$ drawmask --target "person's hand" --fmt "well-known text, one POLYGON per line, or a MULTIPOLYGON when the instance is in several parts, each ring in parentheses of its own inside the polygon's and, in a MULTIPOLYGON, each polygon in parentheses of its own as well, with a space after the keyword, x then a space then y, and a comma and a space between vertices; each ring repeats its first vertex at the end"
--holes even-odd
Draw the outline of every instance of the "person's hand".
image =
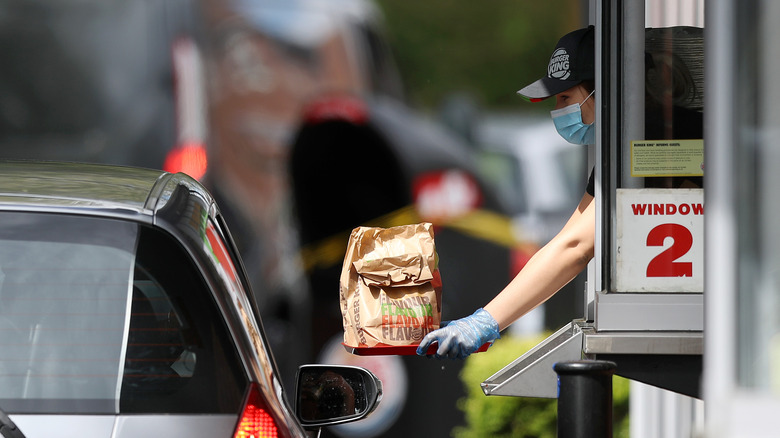
POLYGON ((500 338, 498 322, 485 310, 480 308, 470 316, 449 322, 441 328, 427 334, 420 343, 416 351, 418 355, 425 355, 430 345, 435 342, 439 343, 435 356, 439 358, 448 357, 452 359, 463 359, 476 351, 484 344, 500 338))

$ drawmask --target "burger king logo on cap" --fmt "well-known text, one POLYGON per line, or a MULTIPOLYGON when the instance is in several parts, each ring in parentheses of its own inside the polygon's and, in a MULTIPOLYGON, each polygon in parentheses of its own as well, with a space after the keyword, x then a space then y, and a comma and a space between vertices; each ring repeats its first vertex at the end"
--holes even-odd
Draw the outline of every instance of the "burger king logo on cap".
POLYGON ((567 80, 571 73, 569 67, 569 55, 565 48, 558 48, 553 52, 548 65, 548 77, 561 80, 567 80))

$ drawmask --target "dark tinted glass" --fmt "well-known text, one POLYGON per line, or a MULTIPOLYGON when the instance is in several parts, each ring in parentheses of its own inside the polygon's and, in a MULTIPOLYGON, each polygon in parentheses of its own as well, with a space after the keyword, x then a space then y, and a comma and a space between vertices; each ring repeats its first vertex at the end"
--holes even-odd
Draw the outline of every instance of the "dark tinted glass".
POLYGON ((703 139, 703 121, 704 61, 703 28, 688 26, 672 26, 646 29, 645 38, 645 139, 657 141, 646 146, 633 148, 634 159, 645 166, 649 165, 657 170, 645 174, 645 186, 649 188, 701 188, 703 184, 703 142, 691 143, 687 141, 703 139), (691 169, 691 163, 701 165, 691 169), (674 140, 674 142, 664 142, 659 140, 674 140), (651 152, 646 151, 654 144, 651 152), (641 152, 643 158, 637 158, 641 152))
POLYGON ((134 270, 132 300, 120 406, 121 412, 164 412, 197 413, 238 412, 246 384, 232 341, 207 285, 187 255, 170 236, 156 229, 142 227, 134 270))

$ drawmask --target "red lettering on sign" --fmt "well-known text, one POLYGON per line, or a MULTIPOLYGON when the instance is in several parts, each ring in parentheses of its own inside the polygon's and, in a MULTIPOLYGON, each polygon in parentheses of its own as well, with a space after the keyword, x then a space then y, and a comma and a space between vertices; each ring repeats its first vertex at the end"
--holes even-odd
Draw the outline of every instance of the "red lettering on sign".
POLYGON ((632 207, 634 215, 644 215, 646 214, 647 204, 632 204, 632 207))
POLYGON ((687 228, 679 224, 668 223, 657 226, 650 231, 647 238, 647 246, 663 246, 666 238, 670 236, 673 240, 672 246, 667 249, 652 259, 648 265, 646 273, 647 277, 692 277, 693 273, 693 264, 690 262, 677 262, 676 260, 687 253, 691 248, 693 244, 693 235, 687 228))
POLYGON ((695 215, 703 215, 703 204, 693 204, 683 203, 681 204, 631 204, 632 211, 635 216, 654 215, 673 215, 678 213, 682 215, 694 214, 695 215))

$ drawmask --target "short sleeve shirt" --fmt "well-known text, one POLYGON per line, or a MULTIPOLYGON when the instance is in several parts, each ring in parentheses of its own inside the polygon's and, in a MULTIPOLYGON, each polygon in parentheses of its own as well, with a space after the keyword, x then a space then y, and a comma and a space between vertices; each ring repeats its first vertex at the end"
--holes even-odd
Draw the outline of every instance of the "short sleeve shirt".
POLYGON ((586 193, 587 193, 591 196, 595 196, 594 181, 594 170, 596 169, 592 169, 589 177, 586 189, 586 193))

